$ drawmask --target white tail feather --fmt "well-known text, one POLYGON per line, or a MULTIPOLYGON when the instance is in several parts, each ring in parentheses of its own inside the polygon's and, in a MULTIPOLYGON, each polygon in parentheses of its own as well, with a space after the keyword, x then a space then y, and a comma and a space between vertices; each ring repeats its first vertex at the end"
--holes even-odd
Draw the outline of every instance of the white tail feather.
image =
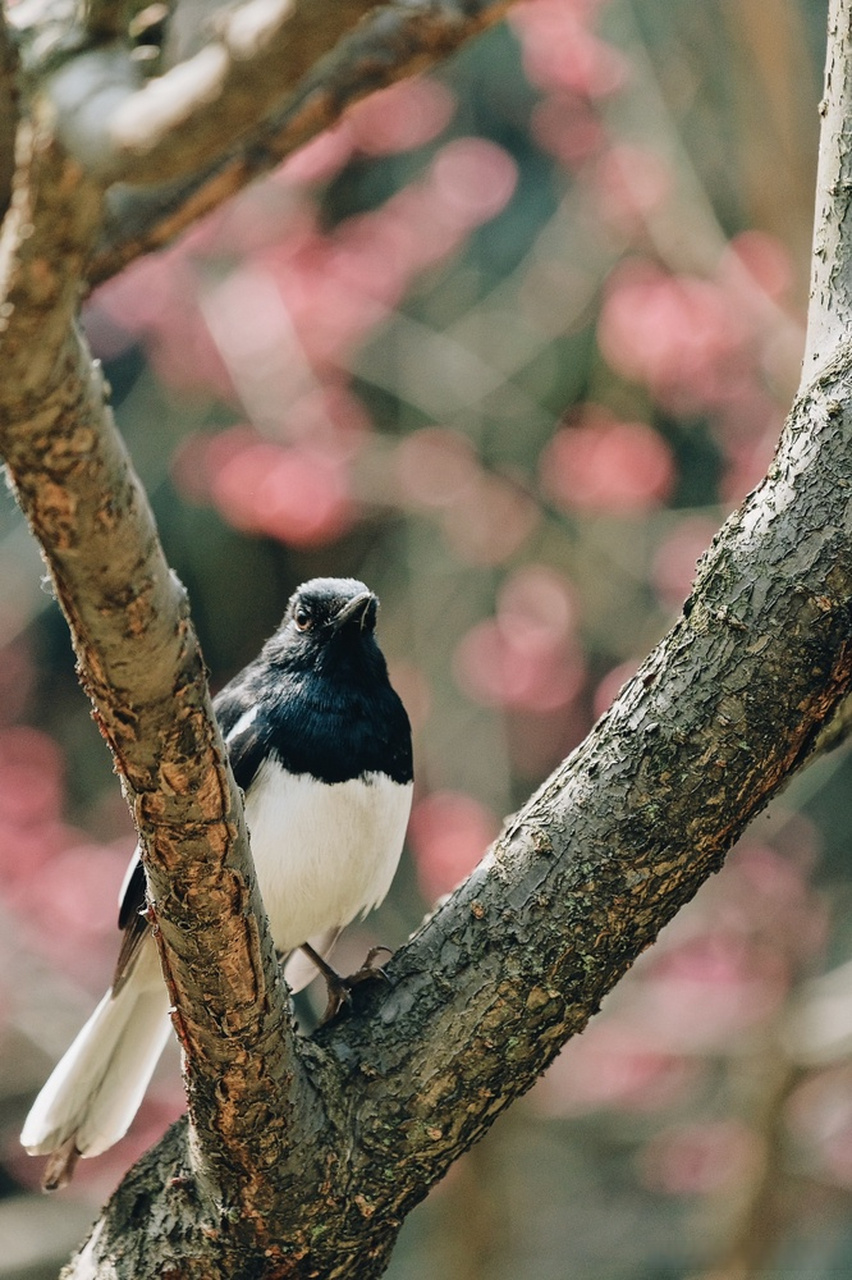
POLYGON ((147 939, 132 970, 115 997, 109 990, 54 1070, 35 1101, 24 1124, 20 1141, 30 1154, 49 1154, 73 1138, 77 1150, 84 1156, 97 1156, 119 1140, 126 1132, 142 1100, 149 1081, 166 1042, 170 1030, 168 994, 162 978, 153 939, 147 939))

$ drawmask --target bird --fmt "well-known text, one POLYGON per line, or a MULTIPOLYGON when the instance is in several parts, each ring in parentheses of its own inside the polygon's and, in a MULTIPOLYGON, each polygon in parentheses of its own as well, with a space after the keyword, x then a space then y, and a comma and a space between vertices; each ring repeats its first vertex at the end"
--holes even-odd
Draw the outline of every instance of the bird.
MULTIPOLYGON (((378 947, 351 979, 340 978, 326 960, 342 928, 384 901, 396 871, 408 823, 413 785, 411 729, 404 706, 390 683, 386 662, 375 636, 379 599, 361 580, 321 576, 303 584, 291 595, 281 624, 255 657, 212 701, 236 783, 241 789, 258 883, 277 953, 286 960, 284 974, 293 992, 302 989, 321 970, 329 988, 326 1018, 334 1015, 352 984, 370 975, 378 947)), ((51 1191, 69 1182, 78 1158, 100 1155, 127 1133, 170 1033, 169 999, 146 909, 145 877, 138 847, 121 885, 119 923, 123 936, 112 984, 43 1087, 24 1122, 20 1142, 31 1155, 49 1155, 42 1186, 51 1191)))

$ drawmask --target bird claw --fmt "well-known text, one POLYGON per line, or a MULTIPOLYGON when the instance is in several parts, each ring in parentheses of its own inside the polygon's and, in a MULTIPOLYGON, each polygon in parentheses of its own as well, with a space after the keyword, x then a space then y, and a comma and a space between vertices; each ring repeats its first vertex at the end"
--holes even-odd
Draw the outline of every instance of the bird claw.
POLYGON ((328 997, 327 1005, 319 1025, 322 1026, 334 1018, 344 1005, 351 1006, 353 988, 366 981, 389 981, 383 967, 374 965, 375 958, 384 950, 389 956, 393 954, 389 948, 379 945, 370 949, 361 967, 351 975, 344 977, 336 973, 330 966, 326 966, 322 971, 325 978, 328 997))

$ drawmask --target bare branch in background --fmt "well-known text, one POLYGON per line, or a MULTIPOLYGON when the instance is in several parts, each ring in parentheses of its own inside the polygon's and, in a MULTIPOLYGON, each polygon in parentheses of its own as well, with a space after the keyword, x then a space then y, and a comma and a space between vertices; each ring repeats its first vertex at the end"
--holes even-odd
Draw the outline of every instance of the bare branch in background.
MULTIPOLYGON (((233 91, 241 104, 232 122, 220 119, 221 99, 210 105, 200 101, 196 114, 175 132, 151 135, 147 153, 134 155, 128 145, 124 161, 124 179, 135 186, 117 185, 110 191, 103 233, 88 272, 92 283, 102 282, 140 255, 170 243, 179 233, 340 118, 345 109, 369 93, 440 62, 463 43, 499 20, 509 6, 508 0, 479 0, 462 8, 424 3, 383 7, 375 11, 315 64, 268 119, 260 122, 257 110, 250 119, 245 95, 252 81, 247 62, 232 62, 233 91), (135 188, 137 183, 160 181, 164 176, 185 171, 190 139, 205 135, 189 179, 148 190, 135 188), (242 135, 239 146, 230 151, 225 146, 242 135), (246 121, 238 130, 233 121, 246 121)), ((139 121, 143 129, 147 127, 143 113, 139 121)), ((258 56, 265 67, 266 52, 258 56)), ((145 89, 138 101, 143 106, 145 89)))

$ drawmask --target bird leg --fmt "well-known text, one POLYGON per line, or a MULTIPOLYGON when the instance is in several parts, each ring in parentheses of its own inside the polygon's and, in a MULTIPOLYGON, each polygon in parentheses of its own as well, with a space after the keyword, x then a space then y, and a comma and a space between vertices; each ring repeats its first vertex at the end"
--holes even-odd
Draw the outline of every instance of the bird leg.
POLYGON ((328 1002, 325 1011, 319 1025, 323 1025, 335 1016, 344 1004, 351 1004, 351 992, 354 987, 365 981, 376 980, 386 980, 386 976, 382 968, 373 964, 377 955, 383 951, 392 954, 389 948, 382 946, 371 947, 362 966, 354 973, 346 977, 341 976, 309 943, 303 943, 301 949, 321 971, 326 983, 328 1002))

